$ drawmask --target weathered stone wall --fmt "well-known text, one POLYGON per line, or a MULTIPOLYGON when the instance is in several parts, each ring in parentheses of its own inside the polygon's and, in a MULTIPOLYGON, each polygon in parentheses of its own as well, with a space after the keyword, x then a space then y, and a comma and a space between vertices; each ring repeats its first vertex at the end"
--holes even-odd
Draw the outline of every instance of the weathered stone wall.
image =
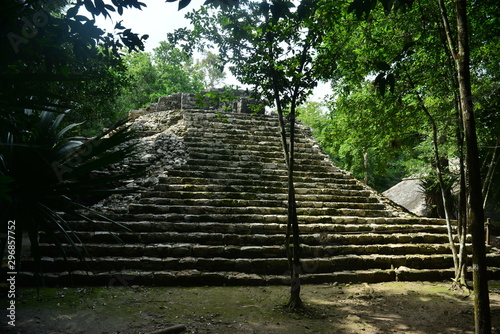
POLYGON ((197 94, 189 93, 179 93, 168 96, 162 97, 158 100, 156 110, 161 111, 178 109, 182 110, 199 109, 208 110, 227 111, 239 113, 263 113, 264 109, 260 107, 254 110, 253 106, 259 106, 259 101, 249 97, 247 92, 242 90, 232 91, 228 93, 221 89, 222 90, 203 91, 197 94))
POLYGON ((228 92, 223 89, 215 89, 217 90, 205 91, 196 94, 192 93, 178 93, 159 98, 158 102, 152 104, 146 108, 129 111, 129 117, 133 120, 140 116, 154 112, 177 110, 198 110, 221 111, 240 113, 252 113, 263 114, 265 109, 260 100, 248 97, 248 91, 240 90, 230 91, 228 92))
MULTIPOLYGON (((127 181, 120 186, 137 188, 143 190, 150 189, 159 183, 159 178, 168 175, 168 170, 185 164, 188 158, 188 154, 185 146, 183 137, 186 130, 181 110, 176 110, 153 112, 150 107, 149 111, 144 108, 142 113, 135 114, 136 118, 130 121, 129 126, 138 136, 122 146, 124 147, 131 144, 136 145, 136 155, 132 158, 127 158, 122 162, 113 165, 103 172, 129 171, 139 166, 145 167, 145 173, 139 177, 127 181)), ((128 204, 137 202, 140 198, 140 193, 127 194, 111 196, 94 205, 94 209, 104 212, 127 212, 128 204)))

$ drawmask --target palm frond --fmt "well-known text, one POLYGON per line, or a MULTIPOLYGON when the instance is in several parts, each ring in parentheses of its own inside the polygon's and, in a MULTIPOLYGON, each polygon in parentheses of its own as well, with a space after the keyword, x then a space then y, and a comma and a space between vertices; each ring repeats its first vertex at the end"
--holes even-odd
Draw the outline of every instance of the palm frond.
MULTIPOLYGON (((68 258, 65 245, 69 245, 78 259, 84 262, 86 258, 91 258, 69 220, 75 220, 88 224, 94 224, 102 229, 95 219, 112 223, 127 232, 127 227, 84 205, 74 199, 83 196, 108 195, 134 192, 136 189, 116 188, 116 184, 141 174, 140 170, 117 172, 96 173, 133 155, 136 147, 130 143, 134 136, 123 120, 110 129, 95 138, 67 137, 68 131, 77 127, 78 123, 68 125, 61 130, 59 128, 67 112, 46 111, 17 117, 6 117, 12 124, 0 128, 0 219, 16 219, 16 238, 20 238, 19 246, 24 232, 29 234, 37 278, 42 269, 42 264, 38 237, 40 232, 45 233, 60 251, 66 262, 68 258)), ((3 250, 6 245, 5 237, 1 235, 0 242, 3 250)), ((16 251, 16 258, 21 259, 21 246, 16 251)), ((117 241, 122 242, 115 233, 110 233, 117 241)))

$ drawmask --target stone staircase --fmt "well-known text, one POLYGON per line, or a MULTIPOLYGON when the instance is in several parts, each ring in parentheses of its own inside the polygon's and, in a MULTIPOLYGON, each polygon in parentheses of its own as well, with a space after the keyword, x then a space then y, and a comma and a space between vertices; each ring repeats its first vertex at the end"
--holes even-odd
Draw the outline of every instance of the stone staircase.
MULTIPOLYGON (((155 285, 247 285, 288 284, 288 270, 284 246, 286 223, 286 171, 278 133, 277 117, 184 110, 183 120, 186 131, 183 138, 188 154, 187 163, 170 169, 158 178, 157 185, 141 194, 139 200, 114 211, 108 211, 108 216, 125 226, 128 231, 105 221, 99 221, 100 231, 90 224, 82 222, 72 223, 88 254, 88 264, 92 271, 88 273, 67 245, 68 260, 64 260, 52 244, 42 243, 45 284, 124 285, 134 284, 155 285)), ((443 280, 452 277, 453 267, 444 220, 420 218, 406 213, 332 164, 313 139, 308 128, 299 125, 296 146, 296 168, 295 181, 301 237, 302 283, 373 282, 399 280, 443 280)), ((490 253, 489 258, 493 276, 499 277, 500 257, 497 253, 490 253)), ((28 260, 18 278, 30 281, 32 265, 28 260)))

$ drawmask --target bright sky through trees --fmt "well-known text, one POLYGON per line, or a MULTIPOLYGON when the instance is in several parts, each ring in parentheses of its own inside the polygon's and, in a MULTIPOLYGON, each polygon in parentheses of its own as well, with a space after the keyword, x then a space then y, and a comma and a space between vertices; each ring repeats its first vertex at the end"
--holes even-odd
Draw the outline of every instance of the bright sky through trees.
MULTIPOLYGON (((177 29, 189 26, 190 24, 189 20, 185 19, 184 15, 190 11, 195 10, 202 6, 205 0, 193 0, 188 7, 178 12, 178 2, 168 3, 161 0, 142 0, 147 6, 140 11, 136 9, 125 10, 122 16, 117 13, 111 13, 111 19, 100 16, 95 18, 97 25, 108 32, 112 32, 114 25, 118 22, 122 21, 123 26, 133 29, 131 30, 140 35, 146 34, 150 36, 145 42, 145 52, 151 52, 154 48, 158 47, 160 42, 167 40, 167 33, 172 32, 177 29)), ((310 99, 318 101, 331 92, 329 85, 320 83, 314 91, 314 95, 310 99)), ((242 86, 228 70, 225 84, 242 86)), ((91 15, 85 12, 84 15, 90 17, 91 15)), ((84 11, 84 7, 80 10, 84 11)))
POLYGON ((159 46, 160 41, 165 41, 167 38, 167 33, 172 32, 176 29, 188 26, 190 22, 183 17, 187 12, 198 8, 203 4, 204 0, 193 0, 188 8, 178 12, 178 3, 169 3, 159 0, 142 0, 147 6, 140 11, 136 9, 126 9, 121 17, 118 13, 112 13, 112 19, 101 17, 95 18, 98 25, 109 32, 113 30, 114 25, 121 20, 124 26, 132 29, 132 31, 141 35, 146 34, 150 36, 145 43, 145 51, 150 52, 155 48, 159 46))

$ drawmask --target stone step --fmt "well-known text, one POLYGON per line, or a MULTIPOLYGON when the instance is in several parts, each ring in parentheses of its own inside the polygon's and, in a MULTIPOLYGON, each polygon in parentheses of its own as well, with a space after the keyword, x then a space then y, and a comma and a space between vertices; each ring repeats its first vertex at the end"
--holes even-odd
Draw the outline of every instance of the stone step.
MULTIPOLYGON (((211 184, 216 185, 241 185, 270 187, 286 187, 287 176, 285 171, 282 175, 273 171, 260 171, 249 170, 245 173, 237 168, 225 168, 218 170, 211 168, 198 169, 186 166, 178 169, 172 170, 168 172, 169 176, 160 178, 158 183, 162 184, 173 185, 177 184, 200 185, 200 184, 207 185, 211 184)), ((341 188, 357 190, 365 190, 362 185, 353 179, 345 178, 327 177, 321 178, 305 174, 299 172, 297 177, 294 178, 294 184, 296 188, 326 188, 337 189, 341 188)), ((365 195, 372 193, 364 191, 365 195)))
MULTIPOLYGON (((214 133, 212 134, 205 134, 205 136, 199 135, 188 134, 184 137, 184 141, 189 151, 193 148, 210 152, 215 148, 220 149, 232 149, 239 153, 244 153, 243 149, 250 149, 251 151, 264 152, 274 152, 274 154, 282 153, 283 151, 280 136, 258 136, 253 134, 234 136, 230 136, 219 133, 214 133)), ((297 138, 294 147, 295 152, 299 154, 310 154, 319 150, 308 138, 297 138)))
MULTIPOLYGON (((74 238, 74 242, 79 242, 92 244, 101 243, 118 243, 120 242, 128 244, 176 244, 180 243, 199 244, 218 246, 218 245, 257 246, 270 246, 283 245, 285 241, 285 233, 280 233, 254 234, 254 235, 230 233, 224 233, 210 232, 206 230, 202 232, 111 232, 87 232, 81 231, 77 233, 78 239, 74 238)), ((411 234, 407 233, 392 233, 388 234, 381 231, 379 232, 369 232, 361 234, 357 233, 346 234, 342 233, 323 233, 307 234, 303 233, 300 237, 300 242, 309 246, 334 245, 350 245, 405 244, 420 244, 427 243, 431 244, 440 243, 448 244, 448 236, 444 234, 421 232, 411 234)), ((46 242, 51 240, 40 239, 46 242)))
MULTIPOLYGON (((255 161, 259 159, 249 160, 223 160, 215 158, 213 159, 199 159, 189 158, 185 166, 189 166, 193 168, 197 168, 203 169, 209 166, 222 166, 226 168, 239 168, 260 170, 264 169, 281 170, 286 171, 286 165, 284 159, 279 157, 270 162, 255 161)), ((328 163, 324 161, 305 159, 295 159, 294 169, 298 171, 306 171, 323 172, 327 171, 333 173, 337 171, 328 163)))
MULTIPOLYGON (((216 174, 217 178, 214 177, 209 179, 192 175, 199 175, 199 173, 183 170, 184 171, 171 173, 169 176, 162 176, 158 178, 158 183, 161 184, 175 185, 194 184, 200 184, 204 185, 209 184, 238 185, 270 186, 283 187, 287 181, 287 176, 281 176, 273 177, 269 180, 252 179, 251 175, 229 174, 222 175, 220 174, 216 174)), ((336 178, 332 174, 332 178, 326 180, 321 178, 303 177, 295 178, 295 187, 306 188, 319 186, 324 187, 328 180, 332 183, 339 184, 358 184, 355 180, 339 176, 336 178)), ((369 191, 365 191, 363 196, 368 196, 372 193, 369 191)))
MULTIPOLYGON (((286 201, 288 196, 286 193, 272 193, 240 192, 193 191, 193 186, 181 184, 176 184, 161 186, 162 190, 155 190, 142 193, 142 199, 155 198, 170 198, 201 199, 210 198, 217 199, 239 199, 254 200, 258 199, 267 200, 279 200, 286 201), (187 188, 187 192, 183 190, 187 188)), ((358 202, 375 203, 379 201, 373 197, 368 197, 371 193, 367 190, 357 190, 335 189, 331 189, 328 194, 296 194, 296 199, 298 202, 303 201, 319 201, 358 202)))
MULTIPOLYGON (((196 138, 198 140, 208 140, 212 141, 221 140, 235 140, 240 139, 243 141, 255 141, 255 139, 270 141, 276 140, 279 144, 280 137, 278 128, 274 129, 265 129, 261 130, 244 128, 246 127, 230 126, 224 126, 211 128, 211 132, 207 132, 202 129, 190 129, 187 134, 188 141, 196 138)), ((302 136, 297 136, 298 142, 305 142, 306 139, 302 136)))
MULTIPOLYGON (((243 175, 247 174, 251 176, 272 177, 286 177, 286 169, 280 169, 278 164, 270 164, 264 168, 236 167, 227 167, 223 165, 206 165, 201 168, 198 166, 183 165, 169 171, 169 175, 174 175, 183 171, 190 172, 212 172, 216 175, 227 174, 243 175)), ((357 183, 357 181, 350 177, 341 177, 332 166, 332 170, 326 169, 303 170, 299 169, 294 172, 294 177, 299 178, 320 178, 328 180, 326 181, 340 179, 350 179, 357 183)), ((192 176, 196 178, 196 175, 192 176)))
MULTIPOLYGON (((239 141, 237 140, 224 142, 220 140, 215 143, 208 141, 192 138, 184 142, 188 147, 189 153, 204 154, 227 154, 231 152, 237 156, 250 156, 254 155, 264 157, 283 157, 282 147, 280 141, 239 141)), ((326 158, 327 156, 317 147, 313 144, 309 143, 299 143, 295 151, 296 157, 304 157, 304 158, 318 154, 320 158, 326 158)))
MULTIPOLYGON (((177 257, 158 258, 145 256, 134 258, 115 256, 86 258, 91 269, 98 272, 116 271, 124 269, 133 270, 161 271, 168 270, 176 271, 187 270, 214 271, 230 271, 266 275, 284 275, 288 270, 288 262, 286 257, 272 258, 238 258, 230 259, 219 257, 204 258, 190 257, 183 258, 177 257)), ((383 269, 389 269, 403 267, 418 269, 447 269, 453 267, 453 260, 450 254, 412 255, 370 255, 356 255, 350 254, 346 255, 331 256, 327 258, 310 258, 301 260, 302 272, 309 273, 329 273, 337 271, 350 270, 383 269)), ((51 258, 43 257, 41 263, 45 272, 59 272, 81 270, 82 264, 78 258, 70 257, 65 258, 59 257, 51 258)), ((34 265, 32 261, 27 260, 23 264, 22 271, 32 271, 34 265)))
MULTIPOLYGON (((281 215, 286 214, 286 208, 282 207, 228 207, 206 206, 169 206, 146 204, 129 204, 129 213, 134 214, 151 214, 155 215, 174 214, 178 214, 194 216, 198 215, 205 217, 211 215, 230 215, 234 221, 238 221, 240 216, 259 215, 281 215)), ((371 208, 371 206, 380 206, 379 204, 371 203, 353 203, 351 207, 348 207, 347 203, 342 203, 337 207, 321 207, 317 208, 313 207, 297 207, 297 213, 299 216, 306 215, 306 216, 314 214, 319 215, 344 216, 375 217, 390 217, 394 215, 392 211, 375 208, 371 208)))
MULTIPOLYGON (((287 198, 286 189, 282 187, 233 186, 229 185, 203 185, 189 184, 183 185, 171 184, 162 184, 154 186, 154 191, 150 191, 143 194, 143 197, 159 197, 168 196, 170 198, 177 196, 174 193, 178 190, 178 197, 183 198, 199 198, 204 195, 212 193, 214 198, 250 199, 269 198, 273 194, 282 198, 287 198)), ((306 189, 302 188, 296 189, 296 195, 299 201, 301 199, 327 198, 333 196, 333 197, 345 194, 345 196, 354 197, 362 197, 363 192, 358 192, 355 186, 354 189, 332 189, 314 188, 306 189)), ((366 203, 376 203, 367 199, 366 203)))
MULTIPOLYGON (((280 152, 265 150, 267 151, 254 151, 240 150, 239 152, 232 150, 211 149, 210 151, 205 150, 197 150, 191 149, 188 155, 190 159, 195 160, 209 161, 213 160, 220 161, 247 161, 265 163, 281 163, 284 159, 283 154, 280 152)), ((307 155, 302 153, 303 159, 307 159, 307 155)))
MULTIPOLYGON (((259 176, 250 174, 246 180, 244 179, 237 182, 221 182, 217 181, 206 184, 178 184, 164 183, 156 185, 153 189, 157 191, 172 191, 213 192, 224 192, 231 193, 235 192, 260 194, 271 193, 273 194, 278 193, 287 194, 286 184, 283 182, 276 181, 274 177, 270 176, 270 182, 265 182, 262 180, 255 182, 253 177, 259 176)), ((309 195, 313 194, 320 195, 329 195, 338 193, 338 190, 345 190, 349 193, 354 195, 356 191, 364 191, 362 185, 357 183, 337 183, 333 184, 323 183, 304 183, 300 182, 295 184, 295 193, 298 195, 309 195)), ((233 179, 225 179, 223 176, 232 177, 224 173, 210 172, 183 171, 178 173, 171 173, 178 177, 191 177, 206 176, 212 179, 227 180, 235 180, 233 179)), ((366 192, 361 193, 366 194, 366 192)))
MULTIPOLYGON (((235 207, 260 207, 265 208, 269 207, 280 208, 285 208, 288 206, 285 198, 281 200, 277 199, 270 199, 266 200, 260 199, 242 199, 220 198, 203 198, 199 199, 185 198, 151 197, 144 197, 139 200, 139 203, 133 205, 146 205, 169 206, 184 206, 188 207, 193 206, 235 207)), ((311 198, 307 200, 296 201, 299 208, 355 208, 378 209, 384 209, 384 205, 376 202, 366 202, 363 197, 363 201, 357 202, 351 197, 346 197, 344 201, 316 201, 311 198)))
MULTIPOLYGON (((221 123, 211 128, 211 132, 207 132, 203 130, 214 125, 210 123, 205 123, 204 126, 200 123, 197 128, 193 127, 189 129, 187 135, 192 137, 203 138, 241 137, 268 138, 277 138, 278 142, 281 137, 279 126, 269 127, 261 124, 257 124, 251 127, 246 124, 235 124, 221 123)), ((295 138, 302 141, 310 140, 311 133, 309 129, 302 125, 297 127, 295 133, 295 138)), ((289 138, 289 129, 286 129, 287 139, 289 138)))
MULTIPOLYGON (((258 285, 262 286, 269 285, 290 285, 289 275, 261 275, 236 272, 209 272, 197 270, 181 271, 168 270, 151 272, 153 271, 131 270, 124 269, 119 271, 112 271, 90 274, 84 271, 79 271, 56 273, 44 273, 43 278, 45 286, 64 286, 73 285, 77 282, 85 282, 85 286, 130 286, 134 285, 157 286, 199 286, 201 281, 205 285, 250 286, 258 285)), ((377 270, 347 271, 342 271, 326 274, 303 274, 300 281, 304 284, 317 284, 338 282, 343 283, 365 282, 369 283, 374 282, 394 281, 397 277, 395 270, 377 270)), ((453 277, 453 269, 444 270, 415 270, 407 271, 401 277, 407 280, 422 280, 427 277, 431 280, 444 280, 453 277)), ((35 278, 32 272, 19 272, 16 278, 20 285, 32 285, 35 278)))
MULTIPOLYGON (((202 128, 210 127, 215 132, 227 132, 231 131, 238 132, 249 132, 251 131, 269 133, 274 134, 279 133, 279 122, 273 120, 268 118, 261 118, 260 116, 250 120, 233 118, 231 122, 219 122, 213 119, 211 120, 204 119, 192 120, 185 120, 186 123, 193 132, 202 132, 202 128)), ((299 127, 303 129, 303 126, 299 127)))
MULTIPOLYGON (((204 224, 209 223, 232 224, 235 226, 246 224, 251 224, 251 226, 260 226, 264 224, 285 224, 287 221, 287 215, 274 215, 250 214, 240 215, 236 218, 223 214, 199 215, 177 214, 140 214, 118 213, 108 212, 107 217, 118 222, 138 222, 146 224, 157 224, 158 222, 169 223, 197 223, 204 224)), ((323 226, 322 228, 328 229, 328 225, 355 225, 369 226, 369 228, 378 228, 386 226, 404 226, 406 231, 408 231, 419 226, 427 226, 431 225, 442 226, 446 224, 444 219, 409 218, 401 217, 371 217, 349 216, 299 216, 299 226, 305 229, 308 225, 315 226, 323 226)), ((89 212, 89 216, 99 221, 101 217, 93 215, 89 212)))
MULTIPOLYGON (((232 152, 232 159, 236 159, 236 157, 244 157, 255 156, 263 158, 269 158, 281 160, 284 160, 284 155, 282 149, 281 144, 273 145, 269 142, 262 141, 260 142, 252 141, 236 140, 224 142, 220 141, 211 142, 213 141, 198 140, 194 142, 186 141, 187 152, 188 154, 193 153, 193 158, 197 156, 202 159, 205 159, 212 155, 220 155, 224 158, 224 154, 228 152, 232 152)), ((315 156, 314 160, 323 160, 328 157, 323 154, 320 150, 309 143, 305 143, 299 144, 295 147, 295 153, 294 157, 298 159, 311 159, 315 156)))
MULTIPOLYGON (((267 194, 245 193, 232 193, 228 194, 224 193, 204 192, 195 192, 175 191, 167 192, 149 191, 142 194, 139 203, 150 204, 165 204, 173 199, 182 200, 204 200, 209 197, 211 200, 230 201, 241 201, 245 200, 250 201, 257 201, 257 200, 283 203, 287 204, 288 194, 273 194, 273 196, 267 194)), ((378 201, 375 197, 340 195, 297 195, 296 200, 299 206, 305 205, 309 202, 334 202, 338 203, 342 202, 359 203, 378 203, 378 201)))
MULTIPOLYGON (((228 194, 235 193, 245 193, 258 194, 262 193, 273 194, 286 194, 286 190, 285 185, 279 186, 274 185, 270 186, 261 185, 257 186, 250 185, 253 183, 250 177, 249 185, 245 185, 217 184, 165 184, 165 183, 154 186, 154 193, 161 192, 173 192, 177 191, 190 192, 215 193, 224 193, 228 194)), ((194 171, 190 176, 195 174, 194 171)))
MULTIPOLYGON (((219 158, 224 161, 227 160, 246 160, 255 157, 258 161, 269 162, 280 162, 284 161, 284 156, 281 147, 268 147, 257 145, 251 145, 239 143, 235 145, 224 144, 223 148, 220 143, 207 143, 197 142, 195 143, 188 143, 188 155, 192 158, 206 160, 219 158), (230 156, 226 156, 229 152, 230 156)), ((332 165, 325 155, 316 149, 308 146, 306 147, 296 149, 294 157, 300 161, 315 160, 314 162, 316 163, 320 162, 328 164, 337 170, 341 170, 339 168, 332 165)))
MULTIPOLYGON (((210 272, 197 270, 181 271, 145 271, 138 270, 134 271, 125 269, 118 271, 109 271, 101 273, 90 274, 84 271, 79 271, 43 274, 44 284, 48 286, 72 285, 76 282, 85 282, 85 286, 130 286, 134 285, 157 286, 199 286, 201 281, 205 285, 250 286, 281 285, 290 285, 290 278, 288 274, 278 275, 261 275, 236 272, 224 272, 220 271, 210 272)), ((454 275, 453 268, 443 269, 417 269, 405 268, 401 270, 396 269, 379 269, 352 271, 348 270, 329 273, 302 273, 301 278, 302 284, 361 283, 373 283, 391 281, 439 281, 450 280, 454 275)), ((19 272, 15 281, 22 285, 32 285, 35 278, 32 272, 19 272)), ((488 279, 500 279, 500 268, 488 268, 488 279)))
MULTIPOLYGON (((207 199, 201 200, 186 200, 164 199, 162 203, 146 204, 147 203, 129 204, 129 213, 170 213, 203 214, 211 213, 220 214, 230 214, 234 215, 245 214, 281 214, 286 213, 286 202, 281 201, 245 200, 223 200, 219 199, 211 200, 207 199)), ((384 204, 374 203, 329 202, 302 202, 297 208, 297 215, 327 215, 338 216, 346 210, 366 210, 366 217, 372 212, 384 211, 384 204)), ((379 212, 385 216, 392 213, 379 212)))
MULTIPOLYGON (((216 140, 222 138, 226 138, 231 139, 240 138, 244 140, 255 139, 269 140, 271 138, 275 138, 279 144, 281 136, 279 127, 268 127, 259 125, 249 128, 248 125, 242 124, 225 124, 220 124, 212 128, 210 132, 203 131, 208 127, 211 127, 212 124, 208 124, 204 127, 189 129, 187 133, 188 138, 203 138, 209 140, 216 140)), ((309 141, 310 133, 302 126, 296 129, 299 130, 295 132, 296 142, 300 143, 309 141)), ((287 140, 289 132, 287 128, 287 140)))
MULTIPOLYGON (((285 160, 282 151, 258 150, 252 150, 247 147, 239 150, 231 149, 222 149, 217 147, 213 148, 214 147, 206 148, 208 147, 198 148, 190 147, 189 157, 193 159, 206 160, 235 161, 247 161, 269 163, 281 162, 285 160)), ((306 161, 318 160, 318 152, 296 152, 295 157, 298 162, 308 160, 306 161)), ((341 170, 331 165, 331 161, 323 161, 340 172, 341 170)), ((259 145, 254 148, 261 148, 259 145)))
MULTIPOLYGON (((155 257, 160 258, 179 257, 186 257, 209 258, 214 257, 229 258, 275 258, 284 257, 286 253, 284 246, 271 245, 267 246, 214 245, 181 243, 157 244, 146 244, 142 245, 132 244, 116 244, 102 243, 100 244, 86 244, 84 248, 78 243, 77 248, 80 253, 91 257, 108 256, 135 257, 155 257)), ((424 255, 437 254, 450 254, 450 248, 444 244, 425 244, 385 244, 363 245, 301 245, 301 253, 303 258, 319 258, 343 255, 367 255, 371 254, 392 255, 399 255, 420 254, 424 255)), ((52 244, 41 244, 40 249, 44 256, 60 257, 60 249, 52 244)), ((62 244, 66 255, 76 257, 77 253, 73 247, 67 244, 62 244)), ((472 251, 470 243, 467 247, 468 252, 472 251)))
MULTIPOLYGON (((286 220, 282 223, 243 223, 233 224, 210 222, 196 222, 142 221, 120 221, 120 225, 105 221, 97 221, 94 225, 84 221, 69 221, 68 223, 72 230, 101 233, 106 231, 115 232, 176 232, 181 233, 206 232, 249 235, 260 234, 284 234, 286 230, 286 220)), ((299 224, 300 234, 316 234, 320 238, 326 234, 331 233, 361 235, 365 233, 383 233, 387 234, 398 233, 412 233, 447 234, 447 227, 439 221, 432 221, 426 222, 417 220, 412 224, 401 222, 401 219, 385 218, 386 222, 381 222, 381 218, 337 217, 327 217, 323 220, 312 216, 308 224, 299 224)), ((118 215, 112 218, 125 218, 127 215, 118 215)))
MULTIPOLYGON (((211 135, 212 133, 237 135, 240 134, 255 134, 255 136, 279 136, 279 123, 269 123, 268 121, 257 118, 251 122, 221 122, 202 122, 195 124, 188 121, 187 125, 190 125, 189 132, 191 134, 199 136, 211 135), (210 126, 211 132, 207 133, 202 130, 210 126)), ((296 132, 299 136, 303 132, 296 132)))
MULTIPOLYGON (((194 119, 189 116, 185 117, 185 121, 189 128, 195 130, 203 129, 206 125, 215 131, 222 129, 229 131, 249 131, 250 128, 255 131, 259 131, 277 133, 280 131, 279 122, 277 118, 269 118, 258 116, 251 119, 244 119, 235 114, 234 115, 236 117, 230 117, 222 121, 215 118, 200 118, 194 119)), ((310 130, 299 122, 297 122, 295 131, 297 135, 303 134, 310 134, 310 130)), ((287 121, 286 131, 289 132, 289 125, 287 121)))
POLYGON ((273 124, 278 125, 279 121, 277 115, 258 115, 258 116, 239 113, 224 112, 218 113, 208 112, 196 110, 185 110, 183 114, 184 118, 186 122, 192 122, 193 127, 198 125, 204 121, 216 123, 221 123, 226 124, 234 122, 245 123, 259 123, 264 122, 264 124, 273 124))
MULTIPOLYGON (((259 116, 252 119, 239 119, 236 117, 227 122, 221 122, 214 119, 201 119, 193 120, 185 119, 186 125, 188 125, 189 130, 193 132, 198 132, 203 134, 203 129, 208 127, 215 132, 245 132, 247 133, 252 131, 259 132, 270 133, 274 135, 280 132, 279 123, 276 119, 263 118, 259 116)), ((299 133, 303 133, 305 131, 298 131, 299 133)), ((301 124, 300 129, 304 128, 301 124)))

